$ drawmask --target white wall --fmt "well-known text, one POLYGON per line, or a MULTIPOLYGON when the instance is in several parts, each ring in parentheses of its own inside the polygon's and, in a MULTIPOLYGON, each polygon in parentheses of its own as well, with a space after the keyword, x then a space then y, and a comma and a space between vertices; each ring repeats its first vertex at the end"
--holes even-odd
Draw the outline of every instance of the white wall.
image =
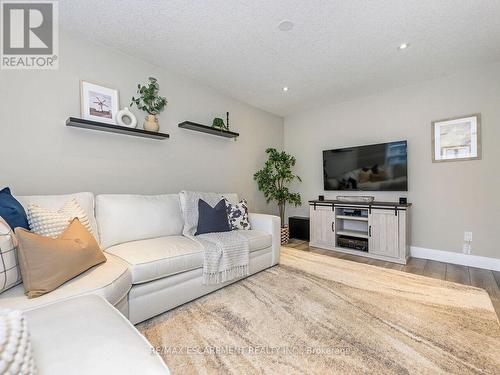
MULTIPOLYGON (((322 168, 322 150, 367 144, 407 139, 409 150, 409 201, 413 203, 412 214, 412 245, 432 249, 461 252, 465 230, 473 232, 472 254, 500 258, 500 81, 500 62, 417 85, 394 90, 354 101, 315 109, 285 118, 285 150, 297 157, 297 173, 304 181, 295 187, 301 192, 305 204, 298 209, 288 208, 288 214, 308 215, 307 201, 323 193, 328 199, 344 193, 323 191, 322 168), (431 121, 474 113, 482 113, 482 133, 483 159, 479 161, 469 161, 442 163, 431 163, 431 121)), ((395 200, 407 193, 374 193, 378 199, 395 200)))
MULTIPOLYGON (((235 191, 248 200, 252 210, 263 212, 275 212, 274 206, 268 206, 251 177, 264 164, 266 147, 283 148, 283 119, 222 95, 209 88, 144 62, 67 34, 61 31, 60 69, 56 71, 0 71, 0 187, 10 186, 16 194, 47 194, 89 191, 100 193, 146 193, 177 192, 183 189, 211 191, 235 191), (80 117, 79 80, 88 80, 119 89, 121 106, 128 106, 137 84, 145 82, 150 75, 159 79, 160 93, 170 101, 167 108, 160 116, 161 131, 171 134, 169 140, 160 141, 65 127, 65 120, 70 116, 80 117), (230 112, 230 127, 242 135, 235 141, 177 128, 177 124, 186 120, 209 124, 214 117, 225 117, 226 110, 230 112)), ((133 109, 142 127, 143 113, 133 109)))

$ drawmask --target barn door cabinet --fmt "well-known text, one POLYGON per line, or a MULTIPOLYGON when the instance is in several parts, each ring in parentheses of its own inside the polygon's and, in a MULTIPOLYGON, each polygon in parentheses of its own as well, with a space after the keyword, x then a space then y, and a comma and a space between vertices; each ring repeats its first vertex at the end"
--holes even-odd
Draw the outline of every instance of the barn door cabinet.
POLYGON ((336 201, 310 201, 310 246, 352 254, 364 256, 371 258, 405 264, 409 255, 409 217, 411 204, 401 204, 390 202, 354 203, 348 203, 336 201))
POLYGON ((310 242, 311 246, 324 247, 330 247, 335 245, 335 218, 334 211, 331 207, 325 206, 320 206, 310 209, 310 242))

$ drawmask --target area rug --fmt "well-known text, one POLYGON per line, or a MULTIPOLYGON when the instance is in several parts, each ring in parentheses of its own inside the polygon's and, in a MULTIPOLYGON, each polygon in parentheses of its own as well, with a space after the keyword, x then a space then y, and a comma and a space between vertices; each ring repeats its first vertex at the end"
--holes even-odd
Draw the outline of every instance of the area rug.
POLYGON ((500 324, 485 290, 288 248, 283 248, 279 265, 259 273, 138 325, 138 329, 154 346, 174 374, 408 374, 449 374, 500 373, 500 324))

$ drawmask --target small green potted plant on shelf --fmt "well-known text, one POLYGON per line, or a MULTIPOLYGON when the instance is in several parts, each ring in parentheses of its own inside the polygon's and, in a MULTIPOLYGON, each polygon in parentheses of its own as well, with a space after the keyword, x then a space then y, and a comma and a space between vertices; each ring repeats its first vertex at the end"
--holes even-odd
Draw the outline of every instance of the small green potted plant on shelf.
POLYGON ((143 124, 144 130, 155 132, 159 132, 159 125, 157 115, 162 111, 163 111, 167 103, 166 98, 159 96, 159 85, 156 78, 149 77, 146 85, 137 84, 137 90, 138 98, 132 97, 131 107, 135 104, 139 109, 148 113, 143 124))
POLYGON ((301 197, 299 193, 293 193, 289 191, 288 185, 296 179, 301 182, 301 178, 293 173, 291 169, 295 166, 296 158, 288 154, 284 151, 280 152, 273 148, 267 148, 268 159, 263 168, 254 174, 254 180, 257 181, 259 190, 263 192, 268 203, 271 201, 276 201, 278 205, 279 213, 281 221, 281 243, 284 244, 288 243, 289 237, 289 229, 285 222, 285 211, 287 203, 292 204, 297 207, 301 205, 301 197))
POLYGON ((212 125, 213 128, 225 131, 227 131, 229 130, 225 124, 223 120, 224 119, 218 118, 214 118, 212 125))

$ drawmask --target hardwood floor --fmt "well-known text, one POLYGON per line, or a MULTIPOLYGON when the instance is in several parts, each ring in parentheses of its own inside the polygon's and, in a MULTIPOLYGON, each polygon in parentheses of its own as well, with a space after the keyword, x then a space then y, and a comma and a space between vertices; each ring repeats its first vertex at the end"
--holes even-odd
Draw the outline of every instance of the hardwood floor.
POLYGON ((287 246, 298 249, 326 255, 334 257, 377 266, 381 267, 394 269, 402 271, 434 278, 463 284, 481 288, 486 290, 489 294, 496 312, 500 318, 500 272, 493 271, 435 261, 416 258, 410 258, 406 265, 402 265, 343 253, 311 247, 306 241, 291 239, 287 246))

